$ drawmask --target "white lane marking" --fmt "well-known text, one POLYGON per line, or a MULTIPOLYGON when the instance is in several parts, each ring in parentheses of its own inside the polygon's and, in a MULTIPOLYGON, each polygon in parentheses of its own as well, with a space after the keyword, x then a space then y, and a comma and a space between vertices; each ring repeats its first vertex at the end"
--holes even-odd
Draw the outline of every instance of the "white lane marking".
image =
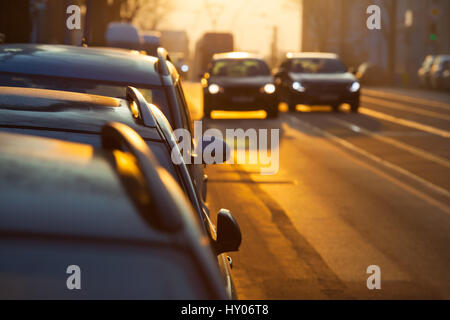
POLYGON ((419 108, 406 105, 375 98, 367 97, 363 96, 360 101, 373 104, 386 108, 405 111, 414 113, 427 116, 433 118, 441 120, 445 120, 450 121, 450 116, 437 112, 425 110, 419 108))
POLYGON ((417 122, 396 117, 385 114, 380 112, 365 108, 360 108, 359 110, 361 114, 364 114, 372 117, 377 118, 388 121, 408 127, 409 127, 426 132, 446 138, 450 138, 450 132, 426 125, 421 124, 417 122))
POLYGON ((450 161, 418 148, 409 145, 394 139, 379 135, 366 129, 359 127, 356 125, 346 121, 332 117, 331 121, 340 124, 349 129, 358 133, 362 133, 371 137, 375 139, 394 146, 398 148, 406 151, 423 158, 434 162, 450 169, 450 161))
MULTIPOLYGON (((292 116, 289 117, 293 122, 310 129, 338 144, 373 161, 390 169, 415 181, 433 191, 445 197, 450 199, 450 193, 446 190, 404 169, 386 161, 366 151, 361 149, 350 143, 338 137, 319 128, 292 116)), ((431 204, 440 209, 445 213, 450 215, 450 207, 403 182, 380 170, 377 170, 375 167, 365 164, 380 175, 393 182, 409 192, 414 194, 430 204, 431 204)))
POLYGON ((362 91, 363 95, 368 95, 376 97, 396 100, 409 103, 421 104, 425 106, 429 106, 439 108, 446 110, 450 110, 450 104, 448 103, 431 100, 415 97, 406 96, 401 94, 397 94, 368 89, 363 89, 362 91))

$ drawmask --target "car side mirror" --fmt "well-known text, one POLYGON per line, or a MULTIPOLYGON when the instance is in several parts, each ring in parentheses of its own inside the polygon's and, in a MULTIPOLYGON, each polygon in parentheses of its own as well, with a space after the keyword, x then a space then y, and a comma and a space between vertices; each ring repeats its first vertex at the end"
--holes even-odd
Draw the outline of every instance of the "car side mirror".
POLYGON ((354 75, 358 74, 357 73, 357 70, 353 67, 349 67, 348 70, 348 72, 353 74, 354 75))
POLYGON ((224 164, 229 160, 230 156, 230 149, 227 143, 220 138, 215 136, 204 136, 202 143, 202 154, 203 164, 209 165, 212 164, 224 164))
POLYGON ((217 223, 217 238, 214 247, 216 254, 219 255, 226 252, 231 252, 238 251, 242 241, 242 236, 241 231, 238 224, 232 215, 230 211, 225 209, 221 209, 218 214, 217 223))

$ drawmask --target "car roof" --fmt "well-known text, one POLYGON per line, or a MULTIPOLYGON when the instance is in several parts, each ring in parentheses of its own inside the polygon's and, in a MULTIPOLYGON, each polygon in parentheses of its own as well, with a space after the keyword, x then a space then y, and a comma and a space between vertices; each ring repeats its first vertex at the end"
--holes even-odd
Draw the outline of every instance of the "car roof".
POLYGON ((263 57, 257 54, 245 52, 228 52, 224 53, 220 53, 216 54, 213 56, 213 60, 217 60, 234 59, 255 59, 264 61, 263 57))
POLYGON ((338 55, 334 53, 316 52, 302 52, 298 53, 289 53, 285 56, 289 59, 306 58, 314 58, 333 59, 338 59, 339 57, 338 55))
POLYGON ((19 127, 56 130, 79 131, 99 134, 103 125, 110 122, 122 122, 137 131, 144 139, 163 140, 156 128, 152 128, 141 125, 133 116, 128 102, 121 99, 79 93, 41 89, 7 87, 0 87, 0 127, 19 127))
MULTIPOLYGON (((140 249, 147 250, 146 254, 155 257, 148 266, 150 271, 155 262, 164 260, 168 274, 175 269, 192 277, 195 267, 211 298, 224 299, 225 293, 218 269, 208 243, 194 221, 194 213, 181 190, 167 172, 159 166, 144 142, 129 127, 115 122, 104 127, 102 133, 102 149, 96 149, 88 145, 32 136, 0 133, 0 167, 7 170, 0 170, 0 199, 2 206, 0 213, 0 234, 3 252, 20 249, 20 254, 10 258, 11 263, 35 260, 40 267, 46 267, 46 259, 35 259, 30 252, 23 256, 25 247, 30 251, 30 244, 42 245, 59 247, 59 251, 53 250, 53 263, 61 262, 67 254, 81 252, 72 245, 82 244, 98 251, 99 256, 112 251, 116 256, 117 261, 132 262, 123 255, 124 250, 130 253, 140 249), (130 153, 117 150, 124 143, 130 153), (163 256, 172 250, 172 259, 165 260, 163 256), (174 260, 175 255, 186 260, 174 260), (149 252, 157 247, 162 250, 149 252)), ((15 280, 21 284, 32 284, 34 280, 32 271, 15 280)), ((164 283, 169 283, 166 273, 162 276, 164 283)), ((91 256, 91 260, 103 261, 91 256)), ((2 272, 9 267, 3 265, 2 272)), ((167 289, 161 296, 169 294, 167 289)), ((102 267, 91 271, 98 272, 102 267)), ((190 283, 196 286, 200 283, 190 283)))
POLYGON ((0 72, 5 72, 21 74, 40 75, 71 78, 125 83, 129 85, 150 85, 161 86, 161 80, 157 65, 158 58, 145 55, 137 55, 132 52, 98 48, 90 48, 62 45, 22 44, 9 44, 7 45, 0 45, 0 72))
POLYGON ((0 170, 0 197, 2 204, 0 229, 4 231, 46 234, 62 234, 69 236, 117 237, 122 238, 164 242, 164 238, 146 224, 136 209, 133 202, 127 194, 114 167, 115 162, 108 151, 96 150, 92 146, 53 139, 5 133, 0 133, 0 167, 7 170, 0 170))

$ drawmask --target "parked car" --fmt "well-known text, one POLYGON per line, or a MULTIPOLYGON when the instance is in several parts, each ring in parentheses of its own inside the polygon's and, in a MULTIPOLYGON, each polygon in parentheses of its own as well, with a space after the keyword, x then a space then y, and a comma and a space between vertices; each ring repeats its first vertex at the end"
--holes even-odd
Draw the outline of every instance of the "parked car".
POLYGON ((289 111, 294 112, 298 104, 311 105, 329 105, 333 107, 333 110, 338 111, 341 104, 346 103, 350 105, 352 112, 358 112, 360 101, 360 90, 361 86, 355 77, 342 62, 336 54, 328 53, 290 53, 286 57, 279 68, 275 73, 275 81, 279 90, 280 100, 285 101, 289 106, 289 111))
POLYGON ((203 95, 203 108, 205 117, 209 119, 213 110, 266 110, 268 118, 274 118, 278 116, 278 102, 273 77, 266 62, 260 57, 253 54, 236 52, 215 54, 207 73, 202 77, 203 95))
MULTIPOLYGON (((190 115, 179 76, 174 65, 168 61, 167 52, 162 48, 158 50, 158 57, 152 57, 138 54, 134 51, 125 51, 121 49, 94 48, 54 45, 20 44, 16 45, 0 45, 0 86, 7 86, 36 88, 69 91, 122 98, 126 98, 127 86, 132 86, 138 88, 148 102, 158 106, 169 121, 173 129, 186 129, 194 136, 190 115)), ((205 177, 203 165, 193 164, 189 166, 199 191, 206 195, 205 177)))
MULTIPOLYGON (((99 147, 34 136, 0 133, 0 167, 6 170, 0 170, 0 199, 2 206, 0 213, 0 257, 0 299, 225 299, 229 298, 210 247, 204 243, 203 237, 191 206, 175 181, 156 161, 152 153, 138 134, 124 124, 111 123, 104 126, 98 134, 100 142, 99 147)), ((219 224, 219 235, 222 230, 219 224)))
POLYGON ((138 90, 131 87, 127 88, 126 100, 92 95, 52 90, 8 87, 0 87, 0 131, 18 134, 25 134, 57 139, 100 147, 102 139, 101 134, 103 126, 111 122, 118 122, 126 125, 134 130, 140 135, 159 162, 183 190, 195 212, 204 234, 208 238, 218 257, 218 262, 231 297, 235 295, 228 258, 224 256, 225 252, 238 250, 241 239, 239 227, 229 212, 224 210, 218 214, 228 219, 226 235, 222 235, 231 246, 225 246, 218 244, 216 240, 218 235, 211 221, 209 211, 187 165, 182 160, 177 164, 172 161, 172 154, 181 156, 175 137, 167 120, 159 109, 155 106, 147 103, 138 90))
POLYGON ((449 83, 448 85, 449 78, 448 71, 448 67, 450 60, 450 55, 437 55, 431 68, 430 75, 430 80, 432 89, 440 90, 449 89, 449 83))
POLYGON ((419 81, 420 86, 424 88, 431 88, 431 85, 430 72, 436 57, 432 55, 428 55, 424 60, 424 61, 421 67, 418 71, 418 75, 419 81))

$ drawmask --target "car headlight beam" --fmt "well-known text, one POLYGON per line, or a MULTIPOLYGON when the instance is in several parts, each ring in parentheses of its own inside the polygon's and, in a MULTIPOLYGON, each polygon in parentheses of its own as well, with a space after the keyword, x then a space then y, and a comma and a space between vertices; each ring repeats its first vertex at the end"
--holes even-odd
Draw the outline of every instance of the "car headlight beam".
POLYGON ((361 87, 359 83, 360 82, 353 82, 352 85, 351 85, 349 90, 351 91, 349 92, 355 92, 359 91, 361 87))
POLYGON ((213 94, 218 94, 220 91, 220 87, 216 84, 211 84, 208 88, 209 93, 215 95, 213 94))
POLYGON ((274 84, 266 84, 264 87, 264 92, 267 94, 271 94, 275 93, 276 89, 276 88, 274 84))
POLYGON ((296 91, 301 92, 305 92, 306 90, 305 88, 300 82, 296 81, 294 83, 293 81, 292 88, 296 91))

